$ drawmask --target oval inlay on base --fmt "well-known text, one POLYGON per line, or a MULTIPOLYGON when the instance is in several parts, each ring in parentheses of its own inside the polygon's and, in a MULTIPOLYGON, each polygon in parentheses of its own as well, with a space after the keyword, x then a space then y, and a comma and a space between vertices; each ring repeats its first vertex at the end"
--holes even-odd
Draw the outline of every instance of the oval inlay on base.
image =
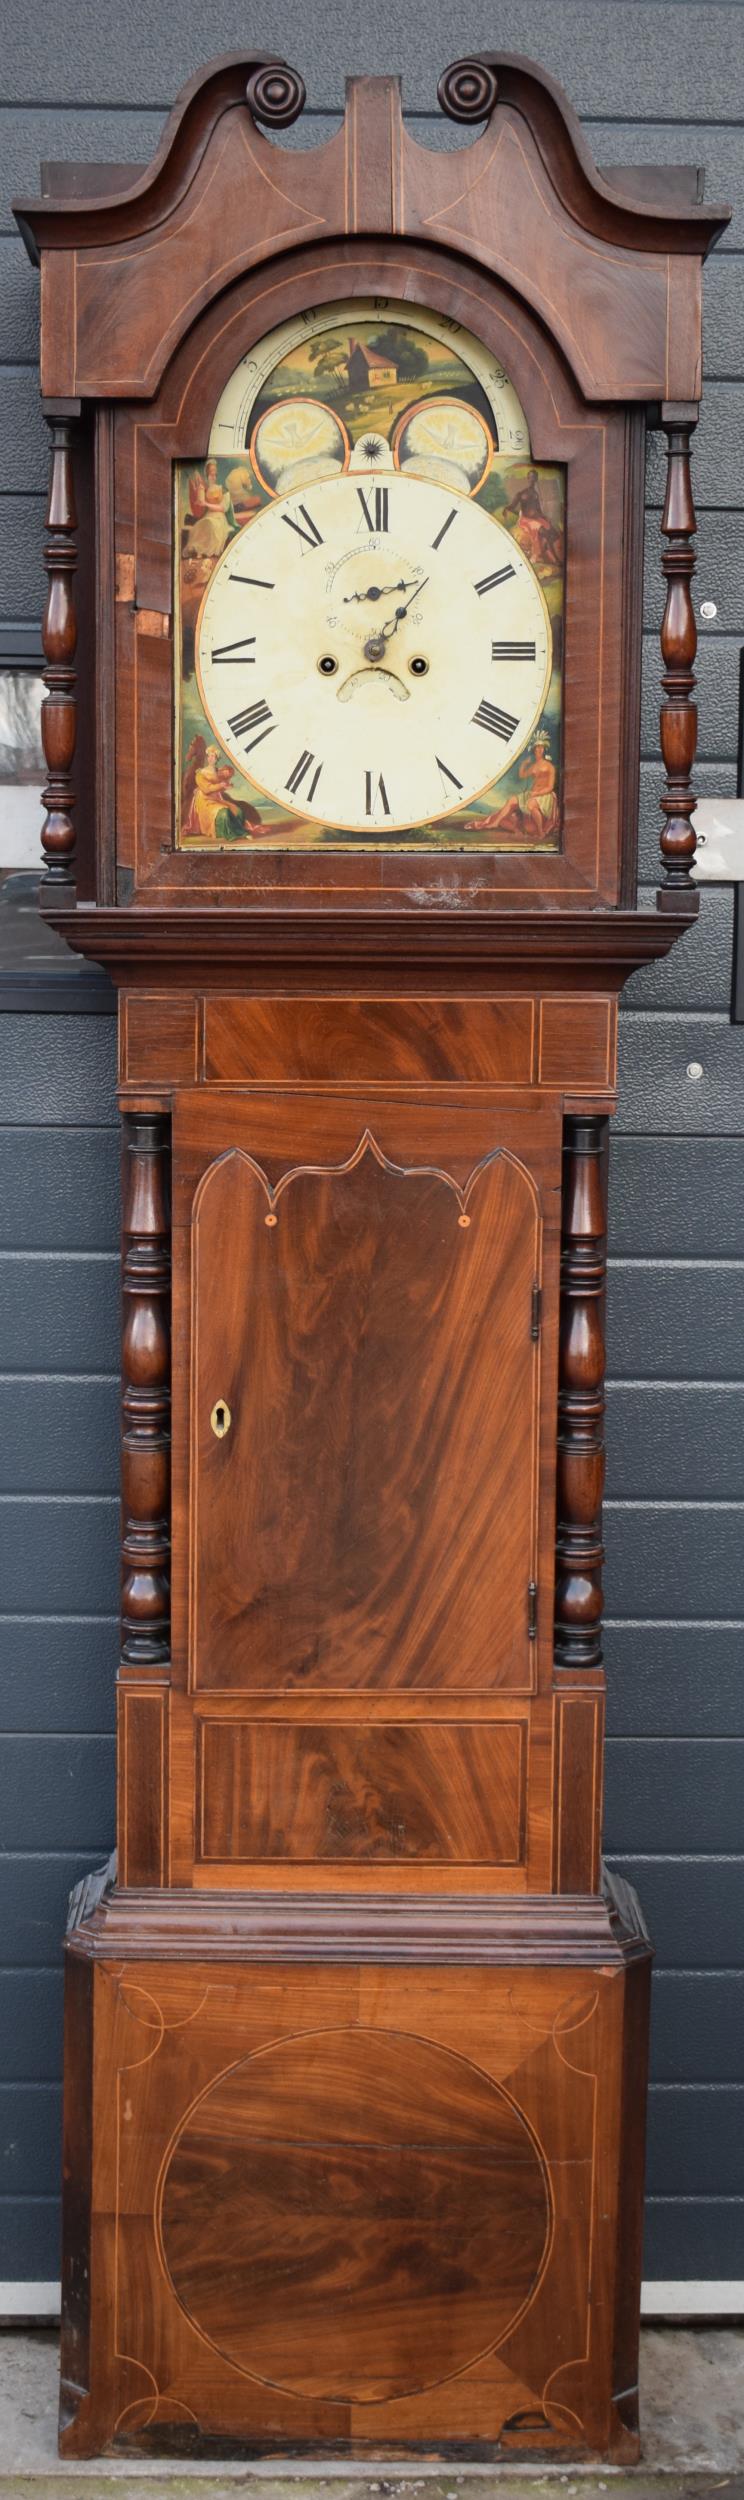
POLYGON ((238 2369, 300 2396, 371 2402, 416 2393, 461 2371, 506 2336, 536 2288, 549 2240, 550 2202, 546 2172, 531 2131, 504 2091, 482 2071, 449 2051, 415 2037, 360 2028, 294 2036, 228 2069, 195 2103, 184 2119, 165 2173, 160 2204, 161 2243, 176 2297, 197 2329, 238 2369))

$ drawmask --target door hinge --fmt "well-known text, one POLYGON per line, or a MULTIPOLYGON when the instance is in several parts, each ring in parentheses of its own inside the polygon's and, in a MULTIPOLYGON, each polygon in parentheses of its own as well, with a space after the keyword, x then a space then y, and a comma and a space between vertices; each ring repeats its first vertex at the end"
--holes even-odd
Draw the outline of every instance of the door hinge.
POLYGON ((531 1338, 536 1341, 540 1338, 542 1310, 542 1290, 540 1284, 535 1282, 532 1289, 531 1310, 531 1338))
POLYGON ((538 1585, 535 1581, 531 1581, 528 1585, 528 1636, 530 1640, 535 1640, 537 1636, 537 1619, 538 1585))

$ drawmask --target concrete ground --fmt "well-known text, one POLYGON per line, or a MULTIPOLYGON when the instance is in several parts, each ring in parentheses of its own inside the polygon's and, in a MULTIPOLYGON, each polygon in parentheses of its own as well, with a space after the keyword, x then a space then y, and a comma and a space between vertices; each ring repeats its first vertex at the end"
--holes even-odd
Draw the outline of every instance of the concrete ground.
POLYGON ((590 2468, 464 2467, 325 2466, 299 2461, 286 2465, 175 2465, 115 2461, 61 2464, 56 2453, 58 2343, 53 2329, 0 2332, 0 2500, 149 2500, 248 2500, 497 2500, 590 2500, 606 2492, 612 2500, 728 2500, 744 2500, 744 2329, 647 2328, 642 2337, 643 2464, 631 2474, 590 2468))

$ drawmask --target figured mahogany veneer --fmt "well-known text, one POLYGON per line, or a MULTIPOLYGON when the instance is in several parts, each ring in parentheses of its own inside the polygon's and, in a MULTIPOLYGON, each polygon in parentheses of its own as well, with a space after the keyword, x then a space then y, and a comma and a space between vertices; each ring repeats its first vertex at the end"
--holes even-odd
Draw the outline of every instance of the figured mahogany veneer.
POLYGON ((226 2359, 290 2395, 362 2407, 420 2396, 472 2367, 482 2352, 502 2342, 536 2292, 548 2253, 553 2218, 544 2158, 526 2119, 498 2084, 461 2055, 394 2030, 344 2023, 268 2047, 232 2067, 187 2115, 169 2158, 160 2197, 159 2228, 166 2266, 182 2308, 226 2359), (297 2284, 288 2333, 284 2315, 288 2274, 297 2284), (390 2282, 388 2301, 379 2302, 380 2278, 390 2282), (348 2254, 341 2274, 338 2247, 342 2234, 348 2254))
POLYGON ((229 1938, 224 1913, 180 1895, 107 1895, 70 1936, 69 2067, 82 2088, 67 2100, 66 2156, 89 2211, 92 2314, 112 2320, 106 2349, 99 2334, 88 2351, 86 2307, 76 2281, 72 2218, 65 2253, 64 2445, 67 2455, 94 2454, 102 2439, 133 2455, 440 2454, 451 2458, 610 2455, 620 2463, 636 2453, 635 2345, 640 2256, 638 2181, 642 2150, 637 2065, 647 2022, 649 1948, 625 1885, 592 1904, 534 1902, 524 1916, 482 1903, 477 1934, 470 1910, 381 1901, 371 1921, 351 1897, 317 1908, 312 1927, 301 1903, 244 1901, 229 1938), (118 2118, 101 2147, 93 2190, 84 2083, 93 2060, 93 2093, 108 2089, 118 2118))
MULTIPOLYGON (((504 1119, 496 1148, 472 1111, 448 1120, 419 1100, 414 1123, 394 1106, 358 1103, 281 1105, 260 1100, 227 1115, 232 1144, 209 1161, 193 1203, 192 1582, 190 1654, 195 1685, 332 1689, 490 1689, 503 1682, 529 1684, 528 1581, 534 1579, 540 1386, 539 1339, 532 1332, 533 1295, 543 1275, 542 1208, 535 1177, 535 1138, 529 1170, 513 1153, 514 1123, 504 1119), (209 1417, 219 1395, 233 1411, 229 1435, 216 1440, 209 1417), (261 1163, 262 1135, 285 1167, 272 1186, 261 1163), (504 1585, 498 1623, 487 1599, 497 1574, 504 1585), (236 1490, 251 1486, 250 1538, 236 1490)), ((184 1160, 204 1119, 181 1100, 177 1145, 184 1160)))
POLYGON ((219 60, 184 90, 149 169, 87 169, 18 213, 42 274, 42 373, 52 440, 45 658, 46 907, 71 946, 109 967, 120 992, 120 1099, 124 1115, 122 1645, 118 1700, 118 1883, 86 1881, 73 1903, 67 1953, 62 2441, 64 2453, 606 2458, 634 2462, 650 1949, 633 1894, 602 1879, 602 1499, 607 1122, 614 1105, 617 996, 630 970, 661 957, 693 919, 693 505, 688 454, 699 398, 701 264, 727 213, 693 206, 674 178, 599 175, 565 97, 535 65, 507 56, 454 62, 439 84, 443 111, 487 126, 467 149, 431 152, 404 130, 395 80, 352 82, 343 127, 323 148, 287 151, 262 137, 302 110, 300 75, 262 53, 219 60), (506 368, 526 412, 533 458, 565 469, 566 530, 560 847, 485 853, 175 848, 173 836, 173 462, 203 461, 219 392, 251 347, 282 321, 351 295, 424 305, 474 333, 506 368), (644 446, 647 416, 667 433, 661 911, 636 911, 644 446))
POLYGON ((122 1086, 269 1083, 353 1085, 390 1082, 394 1052, 395 1083, 556 1087, 570 1083, 579 1062, 584 1089, 614 1087, 617 1022, 614 998, 589 993, 579 1002, 573 994, 538 996, 531 990, 512 996, 415 999, 387 994, 355 1000, 308 996, 282 1000, 205 992, 200 996, 143 995, 126 989, 120 1005, 120 1075, 122 1086))
POLYGON ((272 1859, 287 1867, 295 1863, 421 1862, 506 1864, 517 1862, 523 1850, 527 1724, 525 1718, 485 1720, 373 1721, 369 1727, 319 1718, 293 1726, 280 1717, 247 1725, 201 1713, 196 1797, 202 1803, 197 1844, 200 1858, 224 1863, 272 1859))
MULTIPOLYGON (((557 1354, 554 1307, 559 1242, 561 1131, 556 1103, 531 1108, 529 1132, 514 1094, 429 1088, 185 1088, 173 1110, 173 1302, 174 1534, 170 1695, 159 1830, 151 1822, 152 1787, 130 1773, 129 1713, 143 1682, 127 1669, 122 1691, 121 1840, 124 1867, 139 1880, 151 1845, 150 1879, 243 1884, 333 1885, 353 1861, 358 1884, 470 1885, 544 1889, 550 1878, 552 1541, 551 1461, 557 1354), (230 1416, 224 1438, 213 1429, 218 1407, 230 1416)), ((590 1853, 594 1863, 600 1791, 598 1774, 590 1853)))

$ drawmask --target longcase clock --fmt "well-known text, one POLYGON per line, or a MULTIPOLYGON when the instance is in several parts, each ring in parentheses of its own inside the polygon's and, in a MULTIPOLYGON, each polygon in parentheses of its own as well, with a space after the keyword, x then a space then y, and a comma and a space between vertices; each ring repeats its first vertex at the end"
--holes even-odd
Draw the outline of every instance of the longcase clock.
POLYGON ((17 213, 42 270, 42 390, 51 428, 44 909, 72 946, 109 967, 118 988, 123 1141, 123 1466, 118 1871, 80 1888, 67 1932, 63 2452, 635 2457, 649 1943, 633 1893, 602 1873, 601 1531, 607 1128, 614 1102, 617 997, 629 971, 664 954, 695 914, 691 437, 700 389, 700 265, 724 220, 665 172, 598 174, 561 91, 528 61, 459 62, 440 81, 442 112, 483 130, 454 153, 420 149, 403 127, 394 79, 353 82, 342 128, 323 148, 288 152, 277 133, 303 108, 302 81, 281 62, 227 57, 186 88, 149 169, 50 168, 47 195, 17 213), (661 909, 637 911, 636 866, 644 442, 649 417, 667 438, 661 909))

